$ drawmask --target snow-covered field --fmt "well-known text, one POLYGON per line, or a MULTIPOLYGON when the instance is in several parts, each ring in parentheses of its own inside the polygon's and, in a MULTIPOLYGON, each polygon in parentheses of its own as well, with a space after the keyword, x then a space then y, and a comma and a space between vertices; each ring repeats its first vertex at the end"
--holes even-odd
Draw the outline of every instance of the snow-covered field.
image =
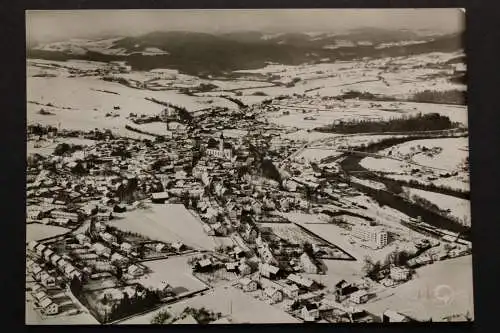
POLYGON ((29 242, 34 240, 36 241, 47 238, 67 233, 71 230, 69 229, 57 226, 39 224, 37 223, 30 223, 32 224, 27 224, 26 229, 26 241, 29 242))
POLYGON ((296 159, 300 159, 304 158, 304 160, 309 161, 315 161, 317 162, 324 158, 329 157, 334 157, 342 155, 344 153, 338 152, 334 151, 336 150, 330 149, 304 149, 300 154, 296 156, 296 159))
POLYGON ((160 286, 163 281, 167 281, 170 286, 172 287, 174 292, 178 295, 200 291, 207 287, 200 281, 191 275, 191 268, 188 263, 188 259, 192 256, 179 256, 166 259, 150 261, 142 263, 145 266, 153 271, 144 275, 137 281, 146 286, 160 286))
POLYGON ((407 192, 411 196, 415 195, 422 198, 426 199, 433 203, 443 210, 449 210, 449 214, 454 217, 462 220, 465 224, 470 226, 471 222, 471 218, 470 201, 465 199, 458 198, 456 197, 428 191, 406 187, 403 187, 405 192, 407 192))
POLYGON ((152 239, 167 242, 174 242, 179 241, 183 242, 187 245, 199 249, 203 249, 214 250, 217 244, 214 238, 207 235, 202 227, 202 224, 181 204, 164 204, 160 205, 153 205, 149 208, 144 210, 137 210, 124 214, 124 218, 113 220, 109 224, 123 230, 139 233, 144 235, 152 239))

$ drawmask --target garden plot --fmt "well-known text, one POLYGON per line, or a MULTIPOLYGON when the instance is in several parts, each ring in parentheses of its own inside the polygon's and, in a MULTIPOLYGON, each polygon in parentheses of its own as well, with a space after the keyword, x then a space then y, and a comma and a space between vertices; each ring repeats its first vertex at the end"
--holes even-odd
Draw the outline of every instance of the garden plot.
POLYGON ((144 262, 141 264, 145 266, 151 271, 135 281, 145 286, 160 286, 162 282, 166 282, 173 288, 173 292, 178 296, 181 296, 200 291, 206 288, 206 285, 192 275, 192 270, 187 260, 192 256, 178 256, 165 259, 144 262))
POLYGON ((209 236, 205 233, 201 223, 181 204, 153 205, 149 208, 144 210, 138 210, 126 213, 124 218, 110 221, 110 225, 122 230, 142 234, 153 240, 157 240, 169 243, 180 241, 191 247, 198 249, 203 249, 214 250, 217 245, 214 237, 209 236))

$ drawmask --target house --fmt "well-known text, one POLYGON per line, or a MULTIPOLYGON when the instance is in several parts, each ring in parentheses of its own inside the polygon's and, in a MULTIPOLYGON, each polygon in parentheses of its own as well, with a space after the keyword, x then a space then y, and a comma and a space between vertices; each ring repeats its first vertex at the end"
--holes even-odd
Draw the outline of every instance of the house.
POLYGON ((155 243, 154 249, 155 251, 160 253, 166 250, 167 248, 166 244, 162 243, 157 243, 156 245, 155 243))
POLYGON ((62 218, 70 220, 70 222, 71 222, 75 223, 79 221, 79 217, 77 213, 66 212, 64 211, 59 210, 58 210, 51 211, 51 217, 55 219, 59 219, 62 218))
POLYGON ((129 266, 127 270, 128 273, 133 276, 139 276, 144 274, 144 269, 134 264, 130 266, 129 266))
POLYGON ((248 278, 243 278, 239 280, 239 283, 243 291, 247 292, 251 292, 257 290, 258 286, 257 282, 248 278))
POLYGON ((161 203, 159 204, 165 203, 165 202, 169 197, 169 196, 168 192, 158 192, 156 193, 152 193, 151 201, 154 203, 161 203))
POLYGON ((93 249, 96 253, 97 254, 101 256, 108 257, 108 259, 111 255, 112 250, 101 243, 95 243, 91 245, 93 249))
POLYGON ((48 296, 46 292, 42 290, 39 291, 33 294, 34 297, 37 302, 39 303, 45 299, 48 299, 48 296))
POLYGON ((171 246, 178 252, 182 251, 187 247, 181 242, 174 242, 171 246))
POLYGON ((288 298, 294 299, 298 297, 299 293, 299 288, 294 284, 282 284, 281 287, 281 289, 288 298))
POLYGON ((390 276, 392 280, 397 281, 405 281, 409 279, 410 275, 410 271, 408 268, 392 266, 390 269, 390 276))
POLYGON ((46 262, 49 262, 50 260, 50 258, 54 253, 55 252, 51 249, 47 247, 46 248, 43 252, 43 257, 46 262))
POLYGON ((41 291, 43 291, 43 288, 41 284, 35 283, 31 288, 32 295, 33 294, 35 294, 41 291))
POLYGON ((44 250, 45 252, 46 246, 43 244, 38 244, 35 249, 36 250, 36 254, 40 257, 44 256, 43 255, 44 250))
POLYGON ((106 225, 100 222, 96 222, 94 226, 95 226, 95 230, 98 232, 102 232, 106 231, 106 225))
POLYGON ((67 264, 64 269, 64 273, 67 278, 71 279, 75 277, 81 278, 81 274, 73 265, 69 264, 67 264))
POLYGON ((117 252, 116 252, 111 255, 110 259, 112 263, 115 263, 119 265, 123 265, 128 263, 129 261, 130 260, 126 257, 117 252))
POLYGON ((282 301, 283 299, 283 293, 279 290, 275 288, 269 287, 271 288, 266 288, 264 291, 265 295, 272 300, 273 303, 278 303, 282 301))
POLYGON ((75 237, 78 242, 83 245, 84 244, 90 243, 90 238, 83 234, 77 234, 75 237))
POLYGON ((300 261, 301 267, 305 273, 312 274, 318 274, 319 270, 317 266, 314 262, 312 258, 306 253, 303 253, 300 257, 300 261))
POLYGON ((43 269, 38 265, 37 265, 33 267, 32 274, 33 278, 37 281, 40 281, 40 277, 43 271, 43 269))
POLYGON ((186 324, 197 325, 199 324, 193 316, 189 314, 186 315, 185 314, 182 318, 175 320, 177 321, 172 322, 172 324, 186 324))
POLYGON ((260 275, 265 277, 269 279, 276 279, 279 272, 279 268, 275 266, 265 263, 263 264, 259 264, 259 271, 260 275))
POLYGON ((121 242, 120 249, 123 251, 127 253, 128 253, 132 252, 133 248, 133 247, 130 243, 124 242, 122 244, 121 242))
POLYGON ((354 292, 349 296, 351 301, 357 304, 362 304, 367 302, 369 297, 368 293, 364 290, 359 290, 355 292, 354 292))
POLYGON ((309 322, 315 321, 320 318, 319 317, 319 308, 317 304, 314 304, 311 303, 304 305, 302 309, 301 310, 301 315, 304 320, 304 321, 309 322))
POLYGON ((195 268, 196 266, 197 271, 204 272, 206 272, 212 269, 213 268, 212 263, 210 259, 204 259, 197 262, 195 268))
POLYGON ((238 270, 240 275, 245 276, 251 273, 252 271, 251 267, 247 264, 243 262, 238 266, 238 270))
POLYGON ((301 287, 308 289, 310 289, 313 287, 314 283, 314 281, 313 280, 302 277, 296 274, 290 274, 286 279, 296 284, 301 287))
POLYGON ((35 252, 36 251, 36 247, 40 244, 39 243, 35 241, 32 241, 27 244, 27 249, 32 252, 35 252))
POLYGON ((46 298, 38 303, 42 309, 42 312, 46 315, 54 315, 58 313, 59 311, 58 305, 48 298, 46 298))
POLYGON ((108 212, 99 212, 95 215, 95 219, 98 221, 110 221, 108 220, 112 219, 112 212, 110 211, 108 212))
POLYGON ((342 299, 346 296, 358 290, 358 288, 349 283, 345 280, 340 280, 335 286, 335 292, 336 300, 339 301, 342 299))
POLYGON ((225 266, 227 271, 230 272, 237 272, 238 268, 238 263, 236 262, 229 262, 231 263, 226 263, 225 266))
POLYGON ((237 246, 236 246, 233 251, 235 257, 237 258, 241 258, 245 256, 245 251, 239 247, 237 246))
POLYGON ((382 318, 382 322, 386 323, 387 322, 409 322, 410 320, 409 318, 399 313, 392 310, 387 310, 383 313, 382 318))
POLYGON ((56 279, 52 276, 46 272, 42 272, 40 276, 40 280, 41 284, 47 288, 51 288, 55 287, 56 283, 56 279))

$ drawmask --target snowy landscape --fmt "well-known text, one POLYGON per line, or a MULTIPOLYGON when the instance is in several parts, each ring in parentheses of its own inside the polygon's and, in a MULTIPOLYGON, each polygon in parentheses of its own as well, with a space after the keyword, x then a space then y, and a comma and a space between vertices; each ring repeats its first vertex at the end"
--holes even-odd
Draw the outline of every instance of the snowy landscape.
MULTIPOLYGON (((27 14, 27 96, 26 323, 31 325, 76 324, 184 324, 333 323, 473 321, 472 259, 466 71, 462 26, 432 32, 423 18, 434 10, 410 14, 373 10, 371 15, 414 17, 415 29, 367 26, 360 21, 350 29, 331 28, 298 32, 230 29, 224 32, 159 27, 147 32, 35 38, 48 25, 58 26, 58 14, 35 12, 27 14)), ((91 22, 94 13, 79 13, 82 22, 91 22)), ((203 13, 214 24, 217 14, 203 13)), ((250 11, 237 14, 257 20, 250 11)), ((458 13, 449 10, 450 22, 458 13)), ((340 17, 334 9, 330 17, 340 17)))

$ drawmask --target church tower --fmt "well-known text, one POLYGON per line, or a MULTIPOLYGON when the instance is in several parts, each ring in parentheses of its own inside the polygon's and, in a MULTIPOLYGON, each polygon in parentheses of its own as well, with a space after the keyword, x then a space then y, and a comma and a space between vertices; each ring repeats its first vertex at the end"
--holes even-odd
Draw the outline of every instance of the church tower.
POLYGON ((222 132, 220 137, 219 144, 219 149, 221 153, 222 154, 223 154, 224 148, 224 137, 222 132))

